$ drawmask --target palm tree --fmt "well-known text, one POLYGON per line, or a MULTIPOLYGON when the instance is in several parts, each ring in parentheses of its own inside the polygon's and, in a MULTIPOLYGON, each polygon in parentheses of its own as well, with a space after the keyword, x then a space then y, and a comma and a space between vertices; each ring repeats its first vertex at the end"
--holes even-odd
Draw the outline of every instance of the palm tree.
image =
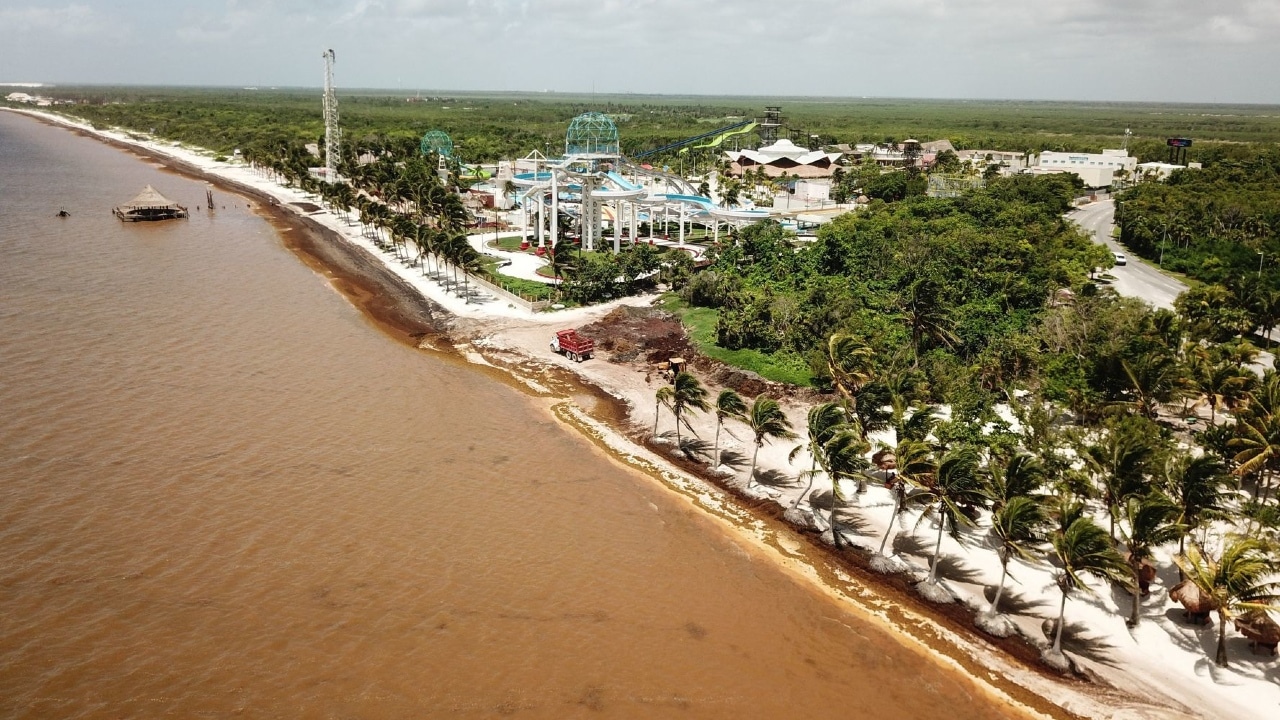
POLYGON ((1172 456, 1166 461, 1164 473, 1165 488, 1179 512, 1176 521, 1184 531, 1179 538, 1179 555, 1184 553, 1186 535, 1200 528, 1204 522, 1228 517, 1227 494, 1233 486, 1225 465, 1218 457, 1209 454, 1193 457, 1186 453, 1179 453, 1172 456))
POLYGON ((840 506, 846 499, 841 488, 840 480, 853 478, 870 465, 865 455, 870 451, 870 444, 862 438, 855 425, 845 424, 821 448, 819 463, 832 482, 833 494, 830 522, 834 547, 840 550, 841 544, 837 513, 840 506))
POLYGON ((1150 352, 1141 356, 1131 363, 1127 360, 1121 360, 1121 366, 1129 382, 1135 409, 1145 417, 1155 420, 1160 406, 1178 399, 1183 394, 1185 388, 1183 369, 1172 356, 1164 352, 1150 352))
POLYGON ((1110 521, 1110 536, 1115 539, 1115 523, 1120 507, 1128 497, 1141 493, 1145 487, 1145 475, 1156 450, 1145 428, 1137 424, 1144 421, 1131 418, 1114 425, 1107 431, 1099 443, 1086 447, 1082 456, 1087 467, 1099 480, 1102 492, 1102 499, 1108 510, 1110 521))
POLYGON ((670 406, 674 393, 672 386, 668 385, 663 385, 655 394, 655 418, 653 434, 656 437, 661 406, 670 406))
POLYGON ((1043 541, 1041 529, 1047 519, 1042 500, 1024 495, 1018 495, 1008 499, 994 510, 992 517, 991 537, 995 541, 1001 565, 1001 576, 992 604, 987 614, 990 618, 999 614, 998 608, 1008 574, 1008 565, 1014 555, 1030 562, 1035 560, 1031 553, 1043 541))
POLYGON ((1174 559, 1189 581, 1195 585, 1204 596, 1211 599, 1219 617, 1218 640, 1215 662, 1220 667, 1228 667, 1228 662, 1225 642, 1226 622, 1240 610, 1263 610, 1272 609, 1280 605, 1280 583, 1268 579, 1276 570, 1276 564, 1266 556, 1266 546, 1252 538, 1236 538, 1224 549, 1221 557, 1215 561, 1193 546, 1186 555, 1174 559))
POLYGON ((1108 534, 1090 518, 1084 514, 1080 505, 1068 504, 1063 507, 1059 518, 1060 530, 1051 536, 1052 551, 1059 568, 1056 581, 1062 595, 1059 615, 1053 644, 1049 654, 1050 659, 1062 658, 1061 643, 1063 631, 1066 599, 1073 590, 1093 591, 1084 583, 1084 576, 1089 575, 1106 580, 1122 581, 1128 577, 1129 569, 1123 559, 1115 549, 1108 534), (1069 524, 1062 525, 1066 520, 1070 520, 1069 524))
POLYGON ((856 410, 856 399, 859 389, 871 379, 874 368, 873 362, 874 354, 872 349, 852 336, 841 334, 832 334, 825 348, 825 358, 829 374, 836 389, 850 405, 851 410, 856 410))
POLYGON ((791 423, 776 401, 764 396, 757 396, 746 413, 745 422, 753 433, 755 445, 751 467, 748 477, 747 488, 753 482, 759 450, 769 438, 789 439, 797 437, 791 430, 791 423))
POLYGON ((924 441, 934 432, 939 422, 937 405, 925 405, 916 409, 908 415, 905 410, 893 413, 897 416, 892 425, 899 440, 908 439, 924 441))
POLYGON ((1144 594, 1143 566, 1152 557, 1154 548, 1184 537, 1184 529, 1175 522, 1180 509, 1161 493, 1157 491, 1142 497, 1130 497, 1124 505, 1122 530, 1128 553, 1128 563, 1132 573, 1133 608, 1127 625, 1136 628, 1140 619, 1141 598, 1144 594))
POLYGON ((1238 465, 1234 472, 1241 477, 1259 473, 1258 488, 1258 499, 1264 503, 1268 499, 1272 475, 1275 467, 1280 458, 1280 415, 1268 414, 1250 417, 1238 423, 1236 427, 1237 437, 1229 441, 1228 445, 1240 449, 1233 459, 1238 465))
POLYGON ((997 511, 1014 499, 1020 497, 1037 497, 1045 482, 1046 474, 1043 463, 1036 457, 1028 453, 1019 453, 1006 461, 993 460, 989 466, 990 476, 987 495, 992 504, 993 511, 997 511))
POLYGON ((1239 368, 1228 362, 1213 364, 1206 361, 1192 362, 1192 381, 1197 390, 1203 395, 1211 410, 1210 425, 1216 424, 1216 413, 1221 406, 1231 407, 1242 397, 1256 377, 1250 370, 1239 368))
POLYGON ((909 493, 907 485, 918 486, 926 484, 936 470, 936 465, 931 447, 926 442, 908 439, 899 441, 894 450, 897 467, 896 476, 890 479, 890 488, 895 500, 894 508, 877 554, 883 555, 896 521, 908 504, 921 498, 922 493, 909 493))
POLYGON ((905 298, 901 303, 902 318, 906 321, 911 332, 914 362, 914 366, 918 366, 921 346, 926 337, 932 339, 935 343, 953 348, 959 341, 953 330, 954 322, 938 301, 939 288, 933 280, 921 279, 912 283, 905 298))
POLYGON ((687 372, 679 372, 675 377, 672 384, 669 405, 675 417, 676 425, 676 436, 677 448, 680 448, 680 430, 682 423, 693 433, 693 428, 685 416, 686 412, 698 411, 707 412, 710 408, 706 400, 707 392, 695 376, 687 372))
POLYGON ((725 418, 743 419, 747 408, 742 396, 732 389, 723 389, 718 395, 715 403, 716 423, 716 429, 714 445, 714 456, 713 469, 720 467, 720 448, 718 442, 721 429, 725 418))
POLYGON ((817 405, 810 409, 807 418, 807 442, 795 447, 788 456, 788 461, 792 462, 799 453, 807 450, 812 457, 811 468, 808 472, 808 482, 805 489, 793 502, 790 509, 794 511, 808 494, 812 487, 824 446, 838 433, 848 426, 849 417, 840 403, 829 402, 817 405))
POLYGON ((985 502, 982 483, 980 479, 978 453, 971 447, 958 447, 946 453, 939 461, 936 470, 928 480, 920 485, 926 500, 934 503, 930 510, 937 517, 938 527, 935 549, 926 583, 930 585, 936 585, 941 543, 944 531, 949 529, 953 537, 957 537, 960 524, 973 524, 968 514, 972 508, 982 506, 985 502))

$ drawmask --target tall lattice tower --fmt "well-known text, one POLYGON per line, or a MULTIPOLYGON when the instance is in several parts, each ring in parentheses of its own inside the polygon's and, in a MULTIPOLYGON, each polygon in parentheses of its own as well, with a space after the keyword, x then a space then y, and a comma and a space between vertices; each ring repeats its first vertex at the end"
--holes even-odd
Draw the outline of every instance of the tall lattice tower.
POLYGON ((778 129, 782 126, 783 122, 780 106, 767 106, 764 115, 763 120, 758 123, 757 130, 762 146, 766 146, 774 144, 778 138, 778 129))
POLYGON ((337 179, 337 166, 340 155, 340 134, 338 110, 333 80, 333 66, 336 59, 333 49, 329 49, 322 54, 325 64, 325 84, 323 100, 323 110, 325 126, 325 153, 326 181, 334 183, 337 179))

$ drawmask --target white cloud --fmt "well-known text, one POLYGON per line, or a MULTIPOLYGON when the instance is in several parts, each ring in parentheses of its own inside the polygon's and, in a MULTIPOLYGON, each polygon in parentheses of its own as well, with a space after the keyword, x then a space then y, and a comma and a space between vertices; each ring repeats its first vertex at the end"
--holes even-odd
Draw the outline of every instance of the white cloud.
POLYGON ((441 89, 539 89, 720 94, 793 94, 1240 100, 1280 102, 1280 85, 1255 82, 1258 69, 1280 66, 1280 0, 805 0, 783 4, 773 0, 206 0, 198 4, 166 0, 93 0, 92 4, 31 0, 21 8, 0 10, 0 28, 18 28, 19 40, 0 45, 0 67, 64 81, 316 85, 315 55, 329 46, 339 53, 339 82, 348 86, 441 89), (149 41, 124 43, 103 30, 121 27, 105 17, 130 17, 130 29, 149 41), (112 46, 106 59, 63 35, 75 32, 100 32, 93 47, 112 46), (1167 82, 1169 72, 1180 73, 1181 85, 1167 82), (136 68, 146 68, 155 76, 136 76, 136 68))
POLYGON ((0 8, 0 26, 8 36, 23 33, 44 33, 77 36, 89 35, 103 32, 106 27, 101 17, 90 6, 79 4, 70 4, 65 6, 55 7, 30 6, 18 8, 0 8))

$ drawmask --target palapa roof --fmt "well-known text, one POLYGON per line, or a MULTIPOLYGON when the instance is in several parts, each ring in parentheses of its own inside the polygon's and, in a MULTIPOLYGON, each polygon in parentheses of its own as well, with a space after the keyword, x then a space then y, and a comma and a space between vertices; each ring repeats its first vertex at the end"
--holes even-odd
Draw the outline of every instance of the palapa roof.
POLYGON ((1183 581, 1172 588, 1169 594, 1170 598, 1182 604, 1185 609, 1193 613, 1206 613, 1217 609, 1217 604, 1212 598, 1206 595, 1193 583, 1189 581, 1183 581))
POLYGON ((120 206, 120 210, 153 209, 177 209, 179 206, 158 192, 152 186, 147 185, 141 193, 128 203, 120 206))
POLYGON ((1238 631, 1252 641, 1268 644, 1280 644, 1280 626, 1262 610, 1251 610, 1234 619, 1234 625, 1238 631))

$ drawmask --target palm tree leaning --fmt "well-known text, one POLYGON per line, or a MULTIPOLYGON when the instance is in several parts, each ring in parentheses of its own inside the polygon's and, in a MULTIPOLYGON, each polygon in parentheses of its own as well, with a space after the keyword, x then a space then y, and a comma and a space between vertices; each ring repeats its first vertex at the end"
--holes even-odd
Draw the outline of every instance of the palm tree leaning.
POLYGON ((841 538, 838 525, 838 509, 846 499, 841 488, 840 480, 858 477, 860 472, 870 466, 866 456, 870 449, 869 443, 861 437, 856 425, 845 424, 820 448, 819 463, 832 482, 833 490, 832 508, 829 517, 834 545, 836 549, 841 549, 841 538))
POLYGON ((1227 444, 1239 449, 1233 460, 1240 465, 1234 471, 1237 476, 1243 477, 1257 474, 1258 499, 1265 503, 1270 493, 1271 478, 1277 465, 1280 464, 1280 414, 1267 413, 1258 415, 1254 414, 1236 425, 1238 435, 1227 444))
POLYGON ((1036 560, 1032 553, 1043 541, 1042 529, 1047 518, 1042 500, 1024 494, 1006 499, 992 514, 991 536, 995 543, 1001 566, 1001 576, 993 601, 987 613, 988 618, 999 615, 999 605, 1008 575, 1008 564, 1015 555, 1029 562, 1036 560))
POLYGON ((1219 667, 1228 667, 1228 660, 1225 640, 1226 622, 1242 610, 1267 610, 1280 606, 1280 583, 1268 579, 1276 570, 1276 564, 1265 555, 1266 546, 1252 538, 1237 538, 1230 542, 1217 560, 1205 555, 1198 547, 1192 546, 1186 555, 1174 559, 1187 577, 1206 597, 1211 598, 1219 617, 1218 638, 1215 662, 1219 667))
POLYGON ((817 405, 810 409, 807 418, 807 442, 796 446, 788 456, 788 462, 792 462, 803 451, 808 451, 812 458, 810 470, 807 472, 808 480, 805 490, 796 497, 788 511, 794 511, 804 499, 812 488, 814 479, 817 474, 819 461, 824 445, 829 441, 848 424, 849 417, 840 403, 830 402, 817 405))
POLYGON ((680 430, 682 424, 693 433, 693 428, 685 416, 686 412, 700 411, 706 413, 710 408, 706 400, 707 392, 695 376, 687 372, 680 372, 675 377, 671 386, 670 407, 676 420, 676 440, 678 449, 681 441, 680 430))
POLYGON ((1107 580, 1127 581, 1129 569, 1124 560, 1115 549, 1108 533, 1082 512, 1080 505, 1066 504, 1059 511, 1059 530, 1051 536, 1052 551, 1059 567, 1056 580, 1062 596, 1053 645, 1045 656, 1046 661, 1061 669, 1066 669, 1067 663, 1061 649, 1066 601, 1070 593, 1076 590, 1092 591, 1084 581, 1084 576, 1092 576, 1107 580))
POLYGON ((723 389, 716 398, 715 409, 717 424, 714 445, 714 460, 712 465, 713 469, 719 468, 721 454, 718 442, 721 429, 726 418, 743 419, 747 409, 745 402, 739 393, 731 389, 723 389))
POLYGON ((797 437, 791 430, 791 423, 776 401, 764 396, 757 396, 745 415, 745 422, 752 431, 755 444, 747 485, 749 489, 754 479, 759 450, 770 438, 791 439, 797 437))
POLYGON ((856 410, 856 402, 858 391, 873 377, 874 365, 874 353, 872 349, 852 336, 843 334, 833 334, 828 340, 825 350, 825 358, 829 374, 836 389, 849 405, 851 416, 856 410))
POLYGON ((1144 564, 1154 556, 1154 548, 1184 537, 1184 529, 1175 522, 1179 514, 1179 508, 1160 492, 1156 491, 1142 497, 1129 497, 1123 508, 1121 528, 1128 552, 1128 564, 1132 574, 1133 603, 1131 616, 1127 623, 1130 628, 1135 627, 1139 624, 1144 581, 1142 577, 1144 564))
POLYGON ((655 418, 653 434, 656 438, 661 407, 665 405, 669 407, 671 403, 674 393, 673 388, 669 385, 664 385, 655 392, 655 418))
POLYGON ((890 480, 890 488, 895 500, 894 508, 877 553, 883 557, 884 551, 899 516, 911 501, 929 501, 922 493, 908 493, 907 484, 918 487, 927 484, 937 468, 932 449, 926 442, 907 439, 899 442, 894 449, 894 453, 897 467, 895 474, 890 480))
POLYGON ((920 486, 926 496, 933 504, 930 511, 936 515, 939 526, 929 574, 923 585, 936 586, 941 544, 943 533, 948 530, 956 538, 960 524, 973 524, 965 510, 986 504, 979 469, 978 453, 972 447, 957 447, 944 455, 939 461, 931 480, 920 486))
POLYGON ((1229 491, 1236 486, 1221 459, 1210 454, 1193 457, 1185 453, 1172 455, 1166 462, 1164 472, 1164 487, 1169 497, 1178 508, 1179 512, 1176 522, 1184 529, 1179 541, 1178 555, 1185 554, 1185 537, 1198 529, 1207 521, 1226 518, 1229 512, 1226 505, 1229 491))

